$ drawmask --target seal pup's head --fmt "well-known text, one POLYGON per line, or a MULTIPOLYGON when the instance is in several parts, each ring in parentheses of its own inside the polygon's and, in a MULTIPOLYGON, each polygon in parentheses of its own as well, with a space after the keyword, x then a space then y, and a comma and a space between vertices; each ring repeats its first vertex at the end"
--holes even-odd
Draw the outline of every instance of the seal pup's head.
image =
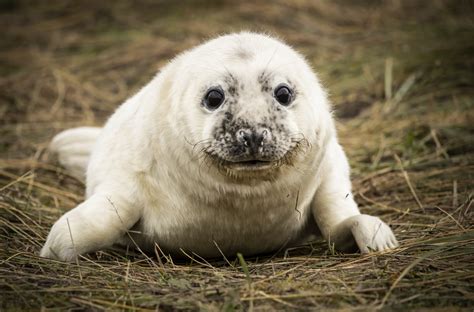
POLYGON ((265 35, 250 33, 240 33, 216 38, 181 55, 174 60, 162 74, 168 77, 163 85, 168 89, 168 108, 172 110, 172 122, 176 128, 174 135, 176 141, 186 140, 186 150, 207 167, 216 168, 220 172, 232 177, 267 177, 278 173, 281 167, 298 164, 306 159, 310 146, 318 145, 318 136, 325 127, 330 115, 325 94, 311 69, 302 56, 290 47, 280 41, 265 35))

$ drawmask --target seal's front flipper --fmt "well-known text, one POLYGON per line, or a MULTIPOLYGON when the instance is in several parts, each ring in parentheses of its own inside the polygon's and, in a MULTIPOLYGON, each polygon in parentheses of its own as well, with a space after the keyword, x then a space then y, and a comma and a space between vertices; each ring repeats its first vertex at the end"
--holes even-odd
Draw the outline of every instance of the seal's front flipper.
POLYGON ((353 252, 358 249, 363 253, 367 253, 371 251, 380 251, 398 246, 398 242, 389 226, 378 218, 360 213, 352 194, 348 163, 344 153, 340 145, 334 140, 328 144, 326 154, 322 164, 322 181, 320 186, 316 193, 312 203, 312 213, 323 236, 330 244, 334 243, 336 249, 346 252, 353 252))
POLYGON ((392 231, 389 226, 377 217, 361 214, 348 218, 336 227, 332 233, 332 240, 337 248, 343 251, 356 251, 353 249, 359 249, 361 253, 368 253, 371 251, 381 251, 397 247, 398 243, 392 231))
POLYGON ((121 239, 126 232, 137 222, 139 218, 140 210, 122 199, 120 196, 111 196, 99 193, 94 195, 73 209, 62 216, 53 226, 41 251, 40 256, 43 257, 65 261, 73 261, 77 256, 109 247, 121 239))
POLYGON ((80 127, 78 128, 68 129, 56 135, 53 139, 48 149, 53 153, 56 154, 61 165, 65 167, 70 174, 80 180, 84 181, 87 167, 93 148, 101 132, 102 128, 94 127, 80 127))

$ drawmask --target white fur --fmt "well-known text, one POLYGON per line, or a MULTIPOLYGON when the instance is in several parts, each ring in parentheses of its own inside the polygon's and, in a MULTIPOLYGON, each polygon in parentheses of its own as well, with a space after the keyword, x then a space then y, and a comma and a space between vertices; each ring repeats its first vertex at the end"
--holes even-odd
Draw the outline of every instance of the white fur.
POLYGON ((101 131, 101 128, 93 127, 81 127, 67 130, 60 133, 54 137, 49 147, 49 150, 57 155, 59 161, 68 171, 71 175, 81 180, 85 180, 85 168, 87 167, 91 153, 101 131))
POLYGON ((398 245, 390 228, 378 218, 360 214, 352 195, 347 158, 337 140, 329 105, 324 91, 306 61, 290 47, 268 36, 250 33, 242 33, 219 37, 180 55, 169 64, 141 90, 119 107, 106 124, 96 141, 97 130, 78 129, 68 130, 54 138, 53 145, 61 162, 72 171, 75 159, 90 148, 82 148, 81 142, 93 136, 88 146, 93 148, 87 168, 87 200, 61 217, 53 227, 41 252, 41 256, 70 261, 78 255, 101 249, 116 243, 129 243, 129 236, 143 249, 152 249, 155 243, 171 253, 178 253, 182 249, 207 257, 221 255, 216 245, 226 254, 240 252, 251 254, 273 251, 286 244, 294 244, 305 239, 305 235, 318 232, 316 226, 310 222, 313 217, 323 236, 342 250, 348 250, 357 245, 362 252, 387 249, 398 245), (298 87, 297 103, 287 110, 291 117, 288 127, 306 138, 312 147, 299 154, 292 166, 283 165, 275 178, 243 178, 237 173, 224 174, 212 166, 203 163, 191 144, 210 137, 215 118, 212 112, 207 111, 200 105, 203 90, 221 81, 222 75, 229 72, 245 83, 245 93, 240 95, 241 114, 258 121, 263 112, 263 98, 255 77, 264 69, 273 72, 277 80, 292 79, 298 87), (236 51, 247 54, 251 57, 236 57, 236 51))

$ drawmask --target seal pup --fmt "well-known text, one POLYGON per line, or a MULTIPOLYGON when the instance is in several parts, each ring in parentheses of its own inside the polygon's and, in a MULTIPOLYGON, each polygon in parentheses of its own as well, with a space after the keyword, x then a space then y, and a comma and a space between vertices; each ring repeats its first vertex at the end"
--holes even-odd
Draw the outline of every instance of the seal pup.
POLYGON ((179 55, 165 67, 140 91, 121 105, 102 128, 75 128, 61 133, 52 140, 51 150, 59 155, 60 162, 76 176, 81 177, 86 172, 86 200, 62 216, 53 226, 41 251, 41 256, 70 261, 78 255, 100 250, 116 243, 136 245, 144 250, 153 250, 156 243, 165 253, 179 254, 183 251, 209 257, 241 253, 248 255, 270 252, 302 242, 310 235, 319 233, 339 250, 368 252, 397 247, 397 242, 389 226, 378 218, 360 213, 351 191, 348 161, 338 141, 328 99, 315 74, 302 56, 283 42, 262 34, 240 33, 218 37, 179 55))

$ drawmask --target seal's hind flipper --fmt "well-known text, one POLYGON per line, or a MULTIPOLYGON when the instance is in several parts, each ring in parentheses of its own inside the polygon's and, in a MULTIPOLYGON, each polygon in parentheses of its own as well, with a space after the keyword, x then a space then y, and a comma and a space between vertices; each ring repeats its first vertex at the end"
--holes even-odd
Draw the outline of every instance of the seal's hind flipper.
POLYGON ((53 139, 48 149, 53 153, 57 155, 60 164, 66 168, 71 175, 83 181, 85 180, 86 169, 94 146, 100 134, 102 128, 96 127, 80 127, 66 130, 56 135, 53 139))

